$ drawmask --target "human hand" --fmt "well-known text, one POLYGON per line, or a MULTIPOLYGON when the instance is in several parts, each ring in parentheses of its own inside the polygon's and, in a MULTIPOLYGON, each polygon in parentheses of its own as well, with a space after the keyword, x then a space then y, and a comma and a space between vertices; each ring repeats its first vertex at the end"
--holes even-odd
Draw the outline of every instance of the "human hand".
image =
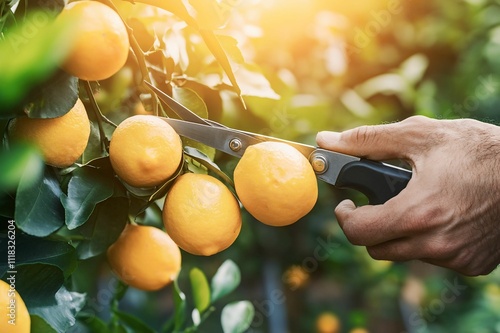
POLYGON ((363 126, 340 133, 330 132, 320 132, 317 136, 317 143, 322 148, 375 160, 396 159, 406 160, 413 168, 412 179, 400 194, 381 205, 356 207, 352 201, 344 200, 334 210, 342 229, 351 243, 366 246, 368 253, 375 259, 398 261, 417 259, 436 265, 452 269, 465 275, 475 276, 488 274, 500 264, 500 127, 469 119, 457 120, 436 120, 416 115, 398 123, 375 126, 363 126))

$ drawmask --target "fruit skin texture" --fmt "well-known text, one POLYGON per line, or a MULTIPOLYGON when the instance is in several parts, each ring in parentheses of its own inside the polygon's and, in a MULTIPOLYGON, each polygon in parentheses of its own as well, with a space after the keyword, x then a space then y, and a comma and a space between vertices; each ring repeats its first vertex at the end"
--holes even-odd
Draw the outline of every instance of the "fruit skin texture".
POLYGON ((235 168, 234 175, 235 188, 238 196, 246 210, 259 221, 272 226, 285 226, 293 223, 310 212, 316 202, 318 194, 317 182, 315 174, 307 159, 297 150, 291 146, 280 142, 265 142, 249 146, 235 168))
POLYGON ((26 306, 19 293, 15 292, 14 297, 9 297, 10 288, 9 284, 4 281, 0 280, 0 314, 1 318, 0 323, 0 332, 21 333, 29 333, 30 331, 31 322, 29 314, 26 306), (12 299, 16 300, 15 301, 15 325, 9 324, 8 320, 11 320, 10 314, 10 310, 8 307, 12 299))
POLYGON ((178 178, 166 197, 163 212, 163 222, 168 233, 180 248, 192 254, 208 256, 224 250, 230 246, 236 239, 241 229, 241 214, 238 201, 225 185, 217 179, 208 175, 187 173, 178 178))
POLYGON ((83 153, 87 145, 90 134, 90 123, 84 106, 79 98, 74 107, 67 113, 60 117, 55 118, 39 119, 23 117, 16 118, 9 123, 9 137, 14 141, 23 141, 33 143, 39 147, 44 157, 46 163, 61 168, 70 166, 78 160, 83 153))
POLYGON ((178 168, 181 162, 183 153, 181 140, 179 136, 170 125, 156 116, 148 115, 137 115, 128 118, 121 123, 115 130, 112 136, 109 150, 110 160, 113 168, 119 177, 129 184, 136 187, 150 187, 158 185, 169 179, 175 172, 178 168))
POLYGON ((76 24, 74 41, 70 53, 62 66, 65 71, 81 79, 90 81, 97 80, 103 80, 110 77, 123 67, 127 59, 130 45, 126 27, 118 14, 111 8, 97 1, 84 1, 71 2, 63 10, 60 15, 61 19, 69 17, 71 21, 77 22, 76 24))
POLYGON ((127 225, 117 241, 110 246, 107 251, 107 255, 108 261, 113 271, 124 283, 141 290, 152 291, 160 289, 171 283, 177 276, 181 268, 181 254, 180 250, 173 240, 163 231, 155 227, 127 224, 127 225))

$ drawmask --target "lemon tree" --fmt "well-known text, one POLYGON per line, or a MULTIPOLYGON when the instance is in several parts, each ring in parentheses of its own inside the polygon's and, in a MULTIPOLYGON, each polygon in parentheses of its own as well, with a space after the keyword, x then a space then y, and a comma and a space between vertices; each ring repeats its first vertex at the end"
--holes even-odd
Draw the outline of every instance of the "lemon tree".
MULTIPOLYGON (((1 169, 2 222, 6 225, 1 237, 3 256, 10 259, 0 266, 3 279, 13 276, 19 306, 17 319, 31 332, 65 332, 69 330, 100 332, 130 330, 145 331, 194 331, 216 312, 222 299, 240 284, 239 267, 231 260, 221 261, 210 282, 202 270, 183 260, 180 248, 198 255, 214 255, 227 249, 238 237, 242 223, 240 209, 230 178, 215 163, 215 150, 179 137, 169 125, 157 116, 173 116, 143 82, 153 83, 202 116, 220 120, 224 94, 242 105, 244 94, 255 93, 277 97, 268 83, 259 90, 252 88, 252 80, 237 79, 233 66, 245 63, 233 38, 215 34, 230 18, 217 1, 185 3, 181 1, 154 1, 136 5, 123 1, 83 1, 61 3, 2 2, 0 47, 2 60, 1 99, 1 118, 4 129, 1 169), (174 305, 163 323, 152 325, 118 308, 121 300, 129 295, 128 288, 145 291, 170 290, 174 305), (105 301, 88 293, 103 280, 112 283, 103 291, 110 295, 105 301), (186 298, 184 281, 189 281, 188 295, 193 302, 186 298), (106 323, 103 307, 113 314, 106 323), (103 273, 93 272, 88 263, 103 273)), ((218 325, 228 332, 243 332, 252 322, 254 307, 249 301, 237 300, 225 307, 218 325)), ((265 77, 256 70, 255 75, 265 82, 265 77)))

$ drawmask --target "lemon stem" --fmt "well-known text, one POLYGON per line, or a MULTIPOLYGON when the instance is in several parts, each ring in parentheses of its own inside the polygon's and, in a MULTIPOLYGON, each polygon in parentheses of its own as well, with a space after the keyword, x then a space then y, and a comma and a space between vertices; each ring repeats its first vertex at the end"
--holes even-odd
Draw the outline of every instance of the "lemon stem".
POLYGON ((154 115, 159 116, 159 103, 158 98, 152 89, 145 85, 142 81, 146 81, 152 84, 149 74, 144 53, 140 47, 138 42, 133 33, 133 30, 122 17, 114 4, 111 0, 103 0, 103 2, 114 10, 120 17, 126 28, 129 37, 130 45, 133 54, 139 67, 140 72, 142 77, 141 86, 145 88, 150 92, 153 97, 153 105, 154 115))

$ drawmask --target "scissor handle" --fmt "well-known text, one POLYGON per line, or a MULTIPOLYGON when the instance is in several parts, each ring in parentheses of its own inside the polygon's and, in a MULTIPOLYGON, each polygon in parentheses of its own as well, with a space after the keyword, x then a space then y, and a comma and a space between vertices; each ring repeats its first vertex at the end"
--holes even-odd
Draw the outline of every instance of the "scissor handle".
POLYGON ((375 205, 382 204, 400 193, 407 185, 412 175, 411 171, 383 163, 364 159, 360 159, 362 160, 350 162, 344 165, 339 174, 335 185, 340 188, 347 188, 357 190, 367 196, 370 204, 375 205))

